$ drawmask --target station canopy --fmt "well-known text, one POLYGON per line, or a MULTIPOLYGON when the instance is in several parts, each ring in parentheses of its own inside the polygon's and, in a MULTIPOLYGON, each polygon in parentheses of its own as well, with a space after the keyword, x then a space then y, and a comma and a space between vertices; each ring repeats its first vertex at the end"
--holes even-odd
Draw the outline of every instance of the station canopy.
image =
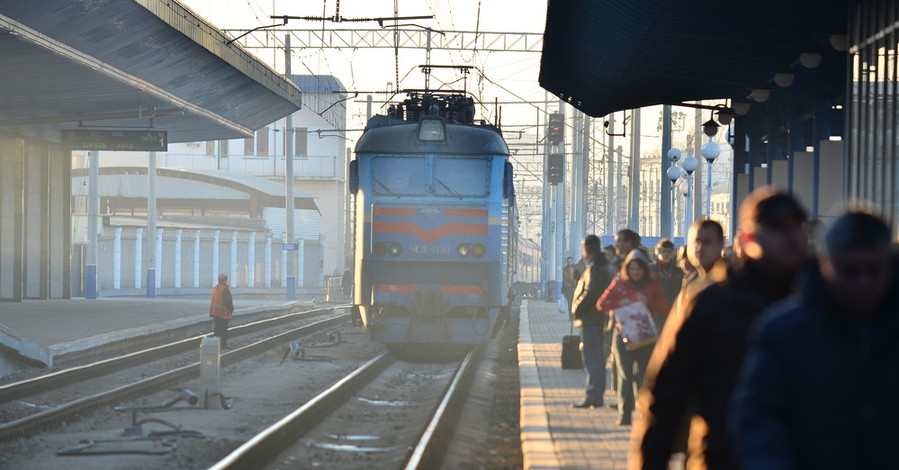
POLYGON ((681 1, 660 0, 549 0, 539 81, 541 86, 591 116, 598 117, 617 111, 659 104, 675 104, 695 100, 728 98, 745 101, 752 89, 775 89, 774 74, 798 70, 800 54, 834 54, 833 39, 838 42, 847 29, 847 2, 843 0, 698 0, 681 1))
POLYGON ((59 142, 61 129, 117 129, 134 128, 167 131, 169 143, 247 137, 255 130, 299 109, 301 104, 301 89, 234 44, 220 31, 174 0, 41 0, 9 0, 0 3, 0 131, 59 142))

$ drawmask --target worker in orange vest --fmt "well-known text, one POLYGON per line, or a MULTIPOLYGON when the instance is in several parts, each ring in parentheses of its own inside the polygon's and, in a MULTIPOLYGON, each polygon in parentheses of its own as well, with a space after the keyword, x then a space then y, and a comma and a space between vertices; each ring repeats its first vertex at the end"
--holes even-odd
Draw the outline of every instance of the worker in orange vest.
POLYGON ((230 319, 232 318, 234 308, 228 282, 229 277, 225 274, 218 275, 218 283, 214 288, 212 292, 209 314, 213 319, 214 323, 214 331, 213 335, 220 338, 222 349, 228 349, 227 342, 227 333, 230 319))

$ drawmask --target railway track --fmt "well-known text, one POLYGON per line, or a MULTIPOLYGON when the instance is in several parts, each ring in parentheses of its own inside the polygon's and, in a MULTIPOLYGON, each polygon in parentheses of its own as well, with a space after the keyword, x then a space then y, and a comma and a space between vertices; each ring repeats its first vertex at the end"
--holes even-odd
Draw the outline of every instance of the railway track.
MULTIPOLYGON (((332 451, 346 455, 366 455, 355 465, 360 468, 382 468, 429 469, 438 468, 482 354, 483 346, 472 350, 454 369, 450 366, 426 366, 398 363, 387 353, 375 357, 293 412, 257 435, 210 468, 216 470, 279 468, 284 462, 289 467, 294 462, 310 463, 315 453, 332 451), (381 441, 400 440, 386 447, 331 444, 325 442, 330 437, 342 441, 381 441), (361 429, 379 429, 383 435, 346 435, 361 429), (386 412, 362 411, 362 406, 392 408, 386 412), (387 397, 420 397, 418 401, 390 400, 387 397), (407 380, 405 391, 396 385, 401 376, 407 380), (408 426, 398 426, 398 421, 409 421, 408 426), (304 437, 322 435, 322 440, 304 437), (431 395, 430 390, 441 390, 431 395), (418 407, 428 411, 417 412, 418 407)), ((331 458, 326 458, 329 464, 348 469, 354 466, 331 458)))
MULTIPOLYGON (((176 383, 192 379, 199 375, 199 361, 194 362, 130 383, 77 399, 0 425, 0 441, 7 440, 77 419, 80 415, 109 403, 151 393, 176 383)), ((0 404, 104 376, 111 373, 196 349, 205 335, 199 335, 168 344, 14 383, 0 387, 0 404)), ((291 329, 241 347, 226 352, 221 355, 221 366, 227 366, 265 352, 277 346, 337 325, 349 319, 349 313, 344 313, 300 327, 291 329)), ((294 322, 308 320, 334 312, 343 307, 331 307, 295 313, 259 321, 232 328, 232 336, 241 336, 294 322)))

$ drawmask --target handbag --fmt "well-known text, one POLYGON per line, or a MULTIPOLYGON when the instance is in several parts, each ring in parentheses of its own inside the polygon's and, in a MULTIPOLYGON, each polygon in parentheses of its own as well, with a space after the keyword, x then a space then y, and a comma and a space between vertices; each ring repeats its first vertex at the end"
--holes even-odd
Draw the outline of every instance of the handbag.
POLYGON ((645 303, 639 301, 615 309, 614 313, 619 331, 626 350, 631 351, 656 342, 658 338, 658 332, 652 316, 645 303))

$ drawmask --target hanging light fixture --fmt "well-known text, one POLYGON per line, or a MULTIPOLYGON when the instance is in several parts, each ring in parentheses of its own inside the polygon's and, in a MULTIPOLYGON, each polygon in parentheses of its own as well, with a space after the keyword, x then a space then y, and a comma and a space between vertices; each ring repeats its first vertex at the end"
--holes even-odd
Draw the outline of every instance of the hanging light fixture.
POLYGON ((785 88, 790 87, 793 83, 796 76, 792 73, 775 73, 773 79, 774 83, 781 88, 785 88))
POLYGON ((752 89, 748 97, 759 103, 763 103, 767 101, 770 95, 769 90, 763 89, 752 89))
POLYGON ((703 133, 709 137, 712 137, 716 135, 720 126, 719 124, 712 119, 710 119, 702 125, 703 133))
POLYGON ((801 53, 799 59, 800 64, 805 67, 809 69, 813 69, 819 66, 822 60, 822 55, 818 53, 801 53))
POLYGON ((750 103, 742 102, 735 102, 732 104, 732 108, 735 114, 740 116, 748 114, 751 106, 750 103))
POLYGON ((848 35, 844 34, 832 34, 828 36, 831 45, 836 51, 840 52, 844 52, 848 50, 848 35))

